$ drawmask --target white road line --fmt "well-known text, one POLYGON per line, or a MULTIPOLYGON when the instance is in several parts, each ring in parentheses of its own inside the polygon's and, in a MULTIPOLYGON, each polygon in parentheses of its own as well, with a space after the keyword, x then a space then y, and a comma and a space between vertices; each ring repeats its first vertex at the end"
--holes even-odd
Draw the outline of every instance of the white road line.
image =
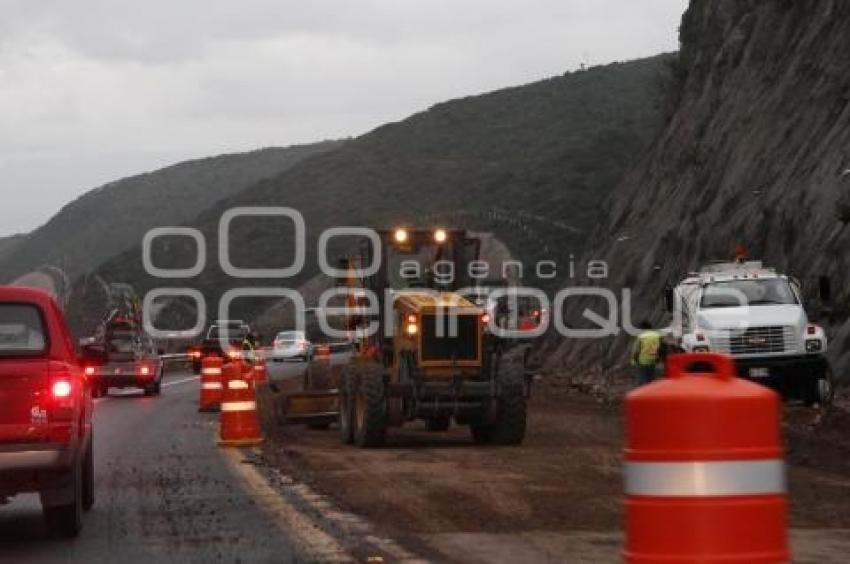
POLYGON ((161 384, 162 388, 170 387, 192 381, 198 380, 201 376, 196 375, 194 376, 174 381, 161 384))
POLYGON ((337 540, 323 530, 309 517, 293 507, 276 491, 253 465, 244 463, 245 456, 239 449, 225 448, 220 451, 231 470, 242 482, 248 492, 257 502, 260 507, 273 516, 284 531, 296 537, 317 561, 338 563, 355 561, 337 540))

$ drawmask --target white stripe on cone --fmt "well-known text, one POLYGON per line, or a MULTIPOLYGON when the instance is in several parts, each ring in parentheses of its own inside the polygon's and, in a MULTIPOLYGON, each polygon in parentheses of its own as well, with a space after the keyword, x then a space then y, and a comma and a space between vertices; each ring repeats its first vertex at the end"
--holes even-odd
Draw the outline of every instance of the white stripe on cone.
POLYGON ((202 385, 202 389, 222 389, 222 385, 221 382, 203 382, 202 385))
POLYGON ((221 404, 221 412, 250 411, 256 410, 256 401, 241 401, 239 402, 225 402, 221 404))
POLYGON ((228 382, 228 388, 233 390, 240 389, 249 389, 248 383, 242 380, 232 380, 228 382))
POLYGON ((625 491, 626 495, 669 497, 734 496, 747 495, 785 494, 786 490, 784 463, 780 458, 766 460, 720 461, 658 462, 638 462, 626 461, 625 466, 625 491))
POLYGON ((221 368, 212 368, 208 367, 206 368, 202 368, 202 374, 207 375, 221 375, 221 372, 222 374, 221 368))

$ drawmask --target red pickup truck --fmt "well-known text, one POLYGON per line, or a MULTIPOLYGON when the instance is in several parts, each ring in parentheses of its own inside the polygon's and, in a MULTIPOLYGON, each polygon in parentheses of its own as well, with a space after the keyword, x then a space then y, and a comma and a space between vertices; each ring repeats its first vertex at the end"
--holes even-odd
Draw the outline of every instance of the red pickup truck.
POLYGON ((73 537, 81 531, 83 511, 90 509, 94 502, 93 473, 92 414, 93 406, 89 384, 77 358, 76 351, 61 310, 51 296, 39 290, 0 286, 0 506, 18 493, 39 492, 47 527, 54 534, 73 537))

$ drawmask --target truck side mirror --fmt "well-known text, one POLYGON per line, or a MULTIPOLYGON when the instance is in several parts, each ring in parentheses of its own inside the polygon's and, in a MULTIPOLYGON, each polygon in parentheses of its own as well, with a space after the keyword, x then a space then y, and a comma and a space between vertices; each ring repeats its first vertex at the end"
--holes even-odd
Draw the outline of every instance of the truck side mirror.
POLYGON ((668 312, 673 312, 674 308, 674 287, 667 285, 664 292, 665 307, 668 312))
POLYGON ((823 304, 830 304, 832 300, 831 289, 831 282, 829 276, 820 276, 818 282, 819 291, 819 295, 820 299, 823 304))

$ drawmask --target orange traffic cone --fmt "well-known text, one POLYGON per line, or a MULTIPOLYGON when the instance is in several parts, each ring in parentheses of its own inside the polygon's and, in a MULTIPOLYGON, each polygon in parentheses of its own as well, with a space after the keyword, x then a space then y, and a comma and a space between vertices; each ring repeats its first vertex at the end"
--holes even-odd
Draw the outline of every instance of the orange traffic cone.
POLYGON ((246 378, 243 372, 243 362, 232 362, 225 365, 223 369, 224 390, 222 394, 219 439, 218 444, 222 446, 248 446, 258 444, 262 442, 254 387, 246 378))
POLYGON ((265 361, 263 358, 259 358, 255 364, 253 368, 253 380, 255 385, 258 384, 267 382, 267 373, 265 361))
POLYGON ((243 377, 247 382, 253 386, 254 382, 254 367, 253 362, 248 360, 244 360, 240 363, 243 377))
POLYGON ((202 359, 201 368, 200 401, 199 412, 209 412, 217 410, 221 401, 222 389, 222 359, 217 357, 206 357, 202 359))

